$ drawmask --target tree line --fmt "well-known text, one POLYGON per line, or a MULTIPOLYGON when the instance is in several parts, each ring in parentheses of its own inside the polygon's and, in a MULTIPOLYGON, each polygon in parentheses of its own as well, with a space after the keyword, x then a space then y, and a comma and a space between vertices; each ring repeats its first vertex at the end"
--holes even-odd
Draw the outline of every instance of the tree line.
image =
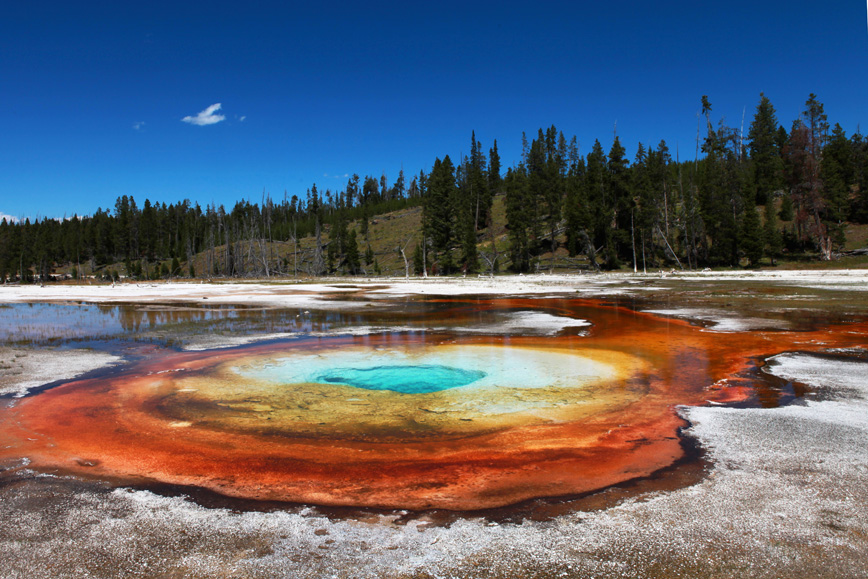
MULTIPOLYGON (((421 203, 415 177, 407 188, 402 171, 395 183, 388 187, 385 178, 351 176, 344 191, 319 193, 315 183, 302 198, 285 195, 279 202, 263 192, 260 204, 242 199, 230 210, 212 203, 204 208, 187 200, 172 204, 144 202, 140 207, 133 197, 124 195, 117 199, 113 210, 100 208, 90 216, 16 222, 0 221, 0 278, 4 281, 51 279, 58 267, 69 266, 73 278, 87 271, 101 271, 103 277, 113 278, 156 279, 166 277, 308 275, 323 275, 334 251, 320 241, 321 230, 327 222, 336 225, 339 232, 342 223, 357 222, 365 235, 372 216, 421 203), (303 248, 302 239, 316 237, 315 249, 303 248), (202 264, 198 272, 193 264, 196 258, 202 264)), ((342 256, 346 256, 354 230, 346 234, 342 256)))
POLYGON ((844 246, 846 222, 868 223, 868 141, 858 131, 849 138, 839 124, 830 127, 823 105, 812 93, 788 131, 778 120, 772 102, 762 93, 747 131, 713 119, 711 101, 703 95, 693 159, 674 158, 665 140, 655 145, 640 143, 631 162, 617 134, 607 154, 598 139, 583 156, 576 136, 568 139, 554 126, 539 130, 531 141, 523 134, 520 161, 503 173, 496 139, 486 153, 473 132, 468 156, 436 158, 428 174, 423 169, 407 183, 403 170, 392 184, 382 177, 352 175, 343 189, 320 192, 314 184, 303 197, 285 195, 279 201, 264 192, 259 203, 239 200, 231 210, 212 204, 203 208, 186 200, 168 205, 145 200, 141 206, 130 196, 118 197, 113 210, 100 208, 91 216, 0 223, 0 280, 48 280, 63 266, 75 277, 85 270, 102 272, 103 276, 148 279, 160 277, 310 275, 373 273, 379 269, 369 236, 369 223, 380 214, 421 206, 421 224, 410 260, 399 246, 405 264, 420 275, 503 271, 524 272, 555 268, 556 255, 594 269, 727 266, 758 265, 765 256, 773 262, 784 253, 816 252, 819 259, 829 260, 844 246), (501 199, 505 223, 495 222, 495 200, 501 199))

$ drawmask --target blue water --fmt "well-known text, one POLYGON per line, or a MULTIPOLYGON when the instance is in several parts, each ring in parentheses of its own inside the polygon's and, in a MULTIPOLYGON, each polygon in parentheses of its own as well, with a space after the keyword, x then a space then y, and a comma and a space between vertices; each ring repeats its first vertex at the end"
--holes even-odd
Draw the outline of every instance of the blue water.
POLYGON ((416 394, 436 392, 467 385, 486 376, 485 372, 474 370, 465 370, 447 366, 435 365, 396 366, 380 366, 369 368, 335 368, 318 374, 313 381, 335 384, 342 384, 372 390, 387 390, 401 393, 416 394))

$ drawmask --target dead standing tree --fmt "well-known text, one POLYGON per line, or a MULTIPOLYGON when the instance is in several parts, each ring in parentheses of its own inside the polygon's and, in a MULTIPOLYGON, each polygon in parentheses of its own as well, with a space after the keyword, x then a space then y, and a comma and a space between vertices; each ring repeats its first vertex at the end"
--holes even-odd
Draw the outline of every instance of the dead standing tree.
POLYGON ((409 279, 409 262, 406 256, 405 252, 406 248, 412 240, 414 236, 410 236, 402 246, 398 245, 397 249, 401 256, 404 262, 405 270, 405 279, 409 279))

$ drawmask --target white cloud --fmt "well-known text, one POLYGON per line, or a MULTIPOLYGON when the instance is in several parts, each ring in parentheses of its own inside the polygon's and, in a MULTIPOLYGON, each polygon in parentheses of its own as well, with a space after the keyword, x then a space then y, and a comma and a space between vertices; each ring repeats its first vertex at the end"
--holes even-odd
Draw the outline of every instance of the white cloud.
POLYGON ((245 121, 246 117, 246 115, 243 115, 239 117, 239 122, 241 122, 245 121))
POLYGON ((146 123, 142 121, 141 121, 133 124, 133 128, 138 131, 139 130, 144 127, 146 123))
POLYGON ((339 174, 337 175, 326 173, 324 173, 323 176, 325 178, 331 178, 335 179, 348 178, 349 174, 346 173, 342 175, 339 174))
POLYGON ((205 126, 215 124, 225 120, 226 116, 215 113, 221 109, 222 105, 221 103, 217 103, 208 107, 204 110, 200 112, 195 116, 187 116, 182 119, 183 122, 198 126, 205 126))
POLYGON ((4 213, 0 211, 0 220, 1 222, 4 218, 8 223, 13 223, 18 221, 18 218, 15 217, 4 213))

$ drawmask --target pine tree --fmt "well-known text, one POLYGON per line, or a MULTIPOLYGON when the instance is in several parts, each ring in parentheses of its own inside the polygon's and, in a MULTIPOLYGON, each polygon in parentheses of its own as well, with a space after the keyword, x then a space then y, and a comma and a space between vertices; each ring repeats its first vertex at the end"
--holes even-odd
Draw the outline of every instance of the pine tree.
POLYGON ((765 243, 765 252, 770 258, 773 266, 776 262, 780 254, 783 246, 782 238, 773 198, 770 198, 765 205, 763 230, 765 243))
POLYGON ((335 272, 338 261, 338 244, 333 240, 327 244, 325 267, 326 273, 330 274, 335 272))
POLYGON ((828 139, 828 122, 821 103, 811 93, 800 119, 794 122, 786 150, 788 158, 786 164, 795 213, 795 224, 800 240, 815 242, 820 250, 821 259, 830 260, 833 247, 833 239, 829 230, 830 221, 826 212, 827 201, 821 176, 822 155, 828 139))
MULTIPOLYGON (((8 276, 12 269, 10 266, 11 257, 11 241, 12 231, 18 229, 9 224, 4 216, 0 221, 0 283, 6 284, 8 276)), ((77 277, 74 273, 73 278, 77 277)))
POLYGON ((321 222, 320 222, 321 208, 320 201, 315 183, 309 192, 310 196, 309 211, 314 219, 315 227, 315 239, 314 258, 312 268, 312 275, 317 276, 322 275, 325 267, 323 256, 323 247, 321 233, 321 222))
MULTIPOLYGON (((545 216, 545 222, 548 227, 549 247, 551 254, 551 267, 553 267, 555 250, 555 233, 562 214, 562 191, 563 183, 559 171, 561 163, 556 146, 556 130, 554 125, 544 133, 541 128, 538 133, 538 138, 531 143, 527 165, 529 194, 533 199, 532 203, 542 210, 532 226, 540 227, 543 223, 541 218, 545 216)), ((535 231, 535 237, 540 237, 539 233, 535 231)))
POLYGON ((700 164, 699 197, 702 220, 706 227, 707 237, 703 239, 707 245, 707 257, 709 261, 735 266, 739 264, 739 216, 743 213, 745 202, 742 193, 747 185, 747 175, 740 134, 720 120, 717 131, 713 127, 710 117, 711 105, 707 98, 703 95, 702 103, 707 122, 707 135, 701 149, 707 154, 700 164))
POLYGON ((789 192, 785 192, 782 198, 781 205, 778 214, 781 221, 789 222, 794 220, 794 209, 792 201, 792 197, 789 192))
POLYGON ((346 210, 344 206, 345 200, 345 195, 338 195, 334 217, 331 228, 328 252, 330 263, 329 269, 333 270, 347 264, 346 263, 349 240, 348 225, 346 217, 346 210))
POLYGON ((585 183, 585 196, 588 206, 588 212, 591 216, 592 244, 593 248, 608 248, 613 245, 612 236, 612 223, 614 216, 614 209, 610 199, 608 188, 608 181, 606 171, 607 159, 599 140, 595 140, 592 150, 587 156, 586 161, 587 169, 585 183))
POLYGON ((832 132, 832 137, 824 148, 821 161, 820 176, 823 182, 824 205, 823 212, 823 218, 833 242, 836 247, 841 247, 845 244, 844 222, 847 218, 850 209, 849 190, 854 178, 853 151, 850 142, 841 126, 836 124, 832 132))
POLYGON ((350 275, 354 275, 358 273, 360 269, 360 258, 356 232, 354 228, 349 233, 347 237, 345 262, 348 271, 350 275))
POLYGON ((781 187, 782 167, 780 153, 777 142, 778 131, 779 127, 771 101, 761 92, 760 101, 756 108, 756 112, 748 133, 750 158, 752 162, 754 174, 753 183, 756 194, 754 202, 758 205, 765 205, 770 198, 772 193, 781 187))
POLYGON ((430 178, 422 170, 406 189, 402 170, 391 189, 385 177, 366 177, 361 188, 358 174, 348 180, 345 191, 318 193, 315 184, 305 200, 274 204, 265 192, 260 205, 242 199, 229 212, 214 203, 203 211, 186 200, 170 204, 145 201, 141 210, 131 196, 119 196, 111 210, 100 209, 85 218, 0 221, 0 280, 48 280, 58 271, 115 278, 111 264, 123 261, 126 276, 147 279, 179 275, 182 263, 193 277, 197 259, 205 275, 268 274, 275 267, 297 273, 299 263, 310 273, 320 272, 326 246, 330 271, 357 273, 363 256, 371 271, 380 269, 371 242, 360 256, 358 232, 369 233, 369 219, 386 211, 422 205, 421 233, 412 258, 416 271, 474 271, 482 257, 493 271, 504 249, 514 272, 538 267, 542 253, 556 254, 562 228, 571 257, 584 252, 595 265, 597 247, 605 249, 609 267, 625 260, 658 262, 686 255, 688 268, 706 263, 735 264, 744 256, 755 266, 763 253, 774 260, 780 255, 784 233, 788 250, 819 248, 825 260, 844 243, 845 219, 868 223, 868 142, 858 132, 849 138, 838 124, 831 131, 823 106, 812 93, 791 132, 778 125, 771 102, 761 93, 745 144, 741 131, 711 121, 711 101, 702 99, 707 131, 703 146, 704 158, 691 161, 672 161, 664 141, 655 149, 640 143, 631 167, 617 137, 607 157, 597 141, 585 160, 579 156, 576 138, 569 142, 554 126, 541 130, 531 144, 523 134, 522 163, 500 176, 500 157, 496 140, 486 157, 473 132, 469 156, 456 167, 447 158, 436 161, 430 178), (509 243, 505 249, 490 224, 493 195, 504 193, 509 243), (293 240, 292 255, 276 257, 273 240, 293 240), (793 222, 793 233, 783 231, 779 218, 793 222), (358 220, 356 231, 348 231, 350 221, 358 220), (328 232, 328 245, 323 246, 323 232, 328 232), (299 238, 309 239, 300 250, 299 238), (765 209, 758 227, 760 205, 765 209))
POLYGON ((465 227, 462 235, 461 242, 461 254, 460 259, 464 273, 475 273, 479 271, 479 263, 477 247, 477 240, 476 235, 470 227, 465 227))
MULTIPOLYGON (((570 168, 566 181, 566 202, 565 207, 566 229, 566 244, 569 255, 574 256, 581 253, 592 253, 589 247, 590 240, 588 233, 591 221, 585 196, 585 161, 576 154, 575 158, 571 160, 570 168)), ((589 259, 593 256, 589 255, 589 259)))
POLYGON ((558 132, 553 124, 547 131, 546 136, 545 192, 544 201, 548 217, 549 249, 551 253, 550 268, 553 272, 555 256, 557 248, 556 234, 562 218, 565 182, 567 170, 567 147, 566 140, 562 132, 558 132), (557 142, 555 136, 557 132, 557 142))
POLYGON ((474 214, 474 231, 487 227, 490 222, 493 197, 489 188, 486 172, 486 160, 480 144, 475 137, 475 132, 472 132, 471 154, 466 164, 465 171, 466 184, 468 187, 467 196, 474 214))
POLYGON ((141 248, 142 252, 141 257, 145 258, 150 262, 154 262, 157 243, 156 235, 157 237, 157 217, 156 212, 151 204, 150 200, 146 199, 142 210, 140 230, 141 248))
POLYGON ((360 230, 365 239, 368 240, 369 232, 369 222, 371 215, 371 205, 376 203, 380 194, 377 180, 370 176, 366 176, 364 182, 361 192, 361 197, 360 201, 361 209, 361 225, 360 230))
POLYGON ((609 268, 619 268, 622 259, 629 260, 632 254, 631 232, 632 228, 631 224, 634 206, 632 193, 630 187, 628 168, 629 162, 625 157, 626 150, 616 135, 609 153, 607 168, 607 188, 609 192, 613 211, 613 219, 606 248, 606 263, 609 268))
POLYGON ((355 174, 349 178, 346 188, 345 195, 345 203, 347 208, 352 209, 360 194, 359 187, 359 183, 360 179, 358 174, 355 174))
POLYGON ((854 177, 854 184, 857 192, 857 196, 851 208, 851 219, 859 223, 868 223, 868 141, 858 132, 851 137, 851 145, 853 153, 854 177))
POLYGON ((502 188, 502 179, 500 174, 501 168, 500 158, 497 145, 497 140, 495 139, 489 153, 488 187, 492 196, 500 192, 502 188))
POLYGON ((417 243, 414 250, 413 257, 413 264, 414 274, 421 276, 424 270, 424 257, 422 245, 421 243, 417 243))
POLYGON ((457 186, 453 191, 453 197, 451 205, 454 238, 460 247, 459 266, 464 272, 475 272, 478 268, 478 259, 476 245, 477 218, 479 214, 480 205, 479 190, 479 180, 474 176, 475 172, 470 158, 464 158, 456 170, 456 180, 457 186))
POLYGON ((746 207, 742 224, 741 246, 751 266, 758 266, 763 255, 764 241, 763 230, 757 210, 753 203, 748 203, 746 207))
POLYGON ((436 159, 427 183, 428 189, 423 210, 426 234, 431 241, 432 249, 435 253, 440 269, 450 272, 453 267, 451 252, 451 244, 455 238, 453 222, 454 213, 453 206, 456 196, 456 187, 454 166, 448 155, 442 160, 436 159))
POLYGON ((403 168, 401 168, 397 179, 392 189, 392 197, 395 199, 403 199, 405 196, 405 178, 403 168))
POLYGON ((653 240, 653 230, 661 220, 659 214, 666 208, 661 198, 664 194, 663 187, 654 181, 659 177, 660 166, 659 155, 652 148, 647 152, 641 141, 637 147, 637 151, 632 168, 631 186, 633 194, 634 204, 631 227, 631 240, 634 256, 634 266, 638 267, 641 263, 644 271, 646 263, 645 239, 653 240))
POLYGON ((530 267, 531 250, 529 235, 531 209, 530 207, 526 172, 523 165, 514 170, 508 168, 504 184, 506 191, 506 214, 509 245, 509 253, 512 271, 519 273, 529 271, 530 267))

